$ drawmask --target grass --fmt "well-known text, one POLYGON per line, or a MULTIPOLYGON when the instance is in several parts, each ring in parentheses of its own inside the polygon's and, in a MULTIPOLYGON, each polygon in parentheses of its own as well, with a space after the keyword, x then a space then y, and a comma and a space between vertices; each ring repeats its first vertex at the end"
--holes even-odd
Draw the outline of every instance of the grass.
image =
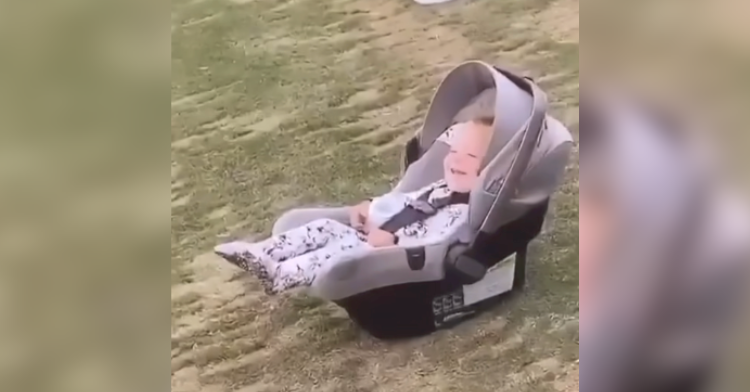
POLYGON ((546 232, 534 249, 527 294, 454 329, 409 342, 383 343, 364 335, 338 308, 314 299, 295 296, 265 297, 255 282, 239 275, 207 251, 227 237, 267 234, 274 219, 285 210, 300 205, 349 203, 387 190, 398 177, 400 147, 420 123, 435 87, 445 72, 462 61, 476 58, 524 70, 537 77, 553 99, 553 113, 573 129, 578 129, 578 0, 485 0, 433 8, 420 7, 409 1, 315 0, 276 1, 178 0, 172 6, 172 392, 370 391, 577 391, 578 357, 577 294, 578 290, 577 159, 570 169, 567 183, 556 197, 546 232))

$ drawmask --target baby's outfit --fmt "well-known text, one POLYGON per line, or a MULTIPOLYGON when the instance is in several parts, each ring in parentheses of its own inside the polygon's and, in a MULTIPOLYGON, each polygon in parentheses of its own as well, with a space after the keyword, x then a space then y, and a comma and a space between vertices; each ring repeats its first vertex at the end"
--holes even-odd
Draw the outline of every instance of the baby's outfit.
MULTIPOLYGON (((215 252, 237 266, 258 276, 269 294, 275 294, 295 287, 310 286, 321 272, 339 263, 363 257, 374 249, 367 243, 365 235, 343 223, 328 219, 320 219, 257 243, 239 241, 216 246, 215 252)), ((392 192, 373 199, 369 209, 368 223, 393 233, 398 239, 398 247, 422 246, 443 241, 457 231, 458 227, 468 220, 468 196, 456 198, 452 195, 445 182, 441 180, 415 192, 409 193, 392 192), (403 212, 408 209, 426 209, 435 208, 422 221, 406 216, 403 212)))

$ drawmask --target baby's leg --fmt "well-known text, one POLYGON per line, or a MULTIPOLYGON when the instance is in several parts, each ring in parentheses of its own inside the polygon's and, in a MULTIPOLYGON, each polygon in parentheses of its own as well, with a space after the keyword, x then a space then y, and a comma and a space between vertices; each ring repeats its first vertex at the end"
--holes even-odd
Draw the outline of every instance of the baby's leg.
POLYGON ((359 257, 371 249, 358 232, 350 229, 336 233, 336 239, 331 241, 324 247, 277 264, 273 275, 263 279, 267 292, 274 294, 297 287, 310 286, 323 268, 329 268, 337 263, 359 257))
POLYGON ((327 260, 325 256, 326 248, 322 248, 288 260, 282 263, 277 263, 272 275, 265 276, 259 276, 268 294, 274 294, 297 287, 306 286, 310 286, 316 277, 318 272, 327 260))
POLYGON ((215 252, 234 264, 247 271, 253 271, 257 273, 258 267, 266 271, 264 275, 272 275, 276 268, 276 264, 308 253, 326 246, 330 241, 336 241, 343 237, 360 235, 355 230, 339 222, 327 219, 321 219, 309 223, 301 227, 286 232, 257 243, 251 243, 243 241, 237 241, 217 246, 215 252))
POLYGON ((356 236, 360 234, 354 229, 337 221, 329 219, 320 219, 311 222, 303 226, 275 236, 265 242, 263 246, 263 252, 277 262, 283 262, 289 259, 303 255, 326 246, 331 242, 338 241, 342 238, 356 236))
POLYGON ((335 221, 324 219, 314 221, 302 226, 277 235, 260 242, 252 243, 244 241, 237 241, 220 245, 215 248, 215 251, 220 254, 234 254, 251 253, 257 257, 266 259, 277 262, 282 262, 287 259, 295 257, 325 246, 332 237, 330 233, 336 230, 333 229, 336 225, 347 227, 335 221))

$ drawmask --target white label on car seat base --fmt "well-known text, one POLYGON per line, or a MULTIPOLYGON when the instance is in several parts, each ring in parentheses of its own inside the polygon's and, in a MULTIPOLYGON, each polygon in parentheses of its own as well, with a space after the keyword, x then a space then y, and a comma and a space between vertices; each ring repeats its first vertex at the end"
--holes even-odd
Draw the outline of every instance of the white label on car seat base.
POLYGON ((511 290, 513 285, 515 265, 515 253, 507 258, 490 268, 483 279, 478 282, 471 285, 464 285, 463 288, 465 306, 477 303, 489 298, 502 294, 511 290))

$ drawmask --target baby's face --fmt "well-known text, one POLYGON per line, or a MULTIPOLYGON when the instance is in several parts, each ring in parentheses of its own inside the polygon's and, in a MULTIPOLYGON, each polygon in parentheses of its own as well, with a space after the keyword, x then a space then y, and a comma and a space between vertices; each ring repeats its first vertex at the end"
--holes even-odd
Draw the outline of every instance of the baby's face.
POLYGON ((444 161, 444 175, 448 186, 451 191, 463 193, 470 192, 476 184, 481 170, 481 166, 486 154, 491 135, 491 127, 484 125, 471 122, 464 124, 463 128, 454 141, 449 152, 444 161))

